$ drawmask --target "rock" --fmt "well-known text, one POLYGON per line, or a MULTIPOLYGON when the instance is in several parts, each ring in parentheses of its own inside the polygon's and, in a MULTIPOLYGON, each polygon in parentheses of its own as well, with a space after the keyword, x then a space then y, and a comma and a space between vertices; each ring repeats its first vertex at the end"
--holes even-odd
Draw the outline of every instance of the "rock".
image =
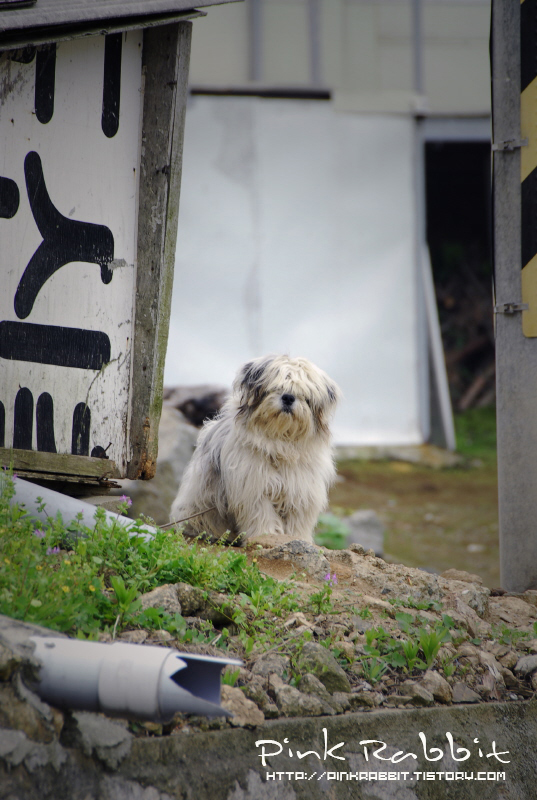
POLYGON ((487 587, 476 585, 472 583, 467 585, 467 588, 463 588, 460 594, 461 599, 472 609, 473 609, 480 618, 484 617, 488 611, 488 606, 490 591, 487 587))
POLYGON ((463 682, 457 682, 453 688, 453 703, 464 703, 468 704, 472 703, 476 703, 480 701, 480 696, 463 682))
POLYGON ((300 680, 297 687, 302 693, 314 695, 328 703, 331 703, 331 695, 323 684, 316 676, 311 673, 306 673, 300 680))
POLYGON ((407 680, 402 683, 400 687, 404 695, 411 697, 411 704, 417 706, 429 706, 434 705, 434 699, 433 694, 422 685, 411 680, 407 680))
POLYGON ((87 757, 94 755, 108 767, 115 770, 119 764, 130 752, 133 736, 126 728, 126 724, 116 723, 101 715, 89 712, 77 711, 72 713, 65 726, 61 742, 66 746, 79 746, 87 757))
POLYGON ((240 689, 224 684, 221 687, 221 706, 233 714, 229 721, 233 727, 246 727, 251 728, 263 724, 265 718, 263 713, 254 702, 246 697, 240 689))
POLYGON ((290 661, 289 657, 280 655, 276 653, 267 653, 260 657, 256 662, 252 668, 253 675, 257 675, 267 677, 272 674, 276 674, 278 677, 282 678, 285 674, 290 672, 290 661))
MULTIPOLYGON (((521 683, 514 675, 511 670, 505 667, 501 666, 500 669, 503 682, 507 688, 514 689, 520 689, 521 683)), ((533 688, 536 688, 534 684, 534 679, 537 679, 537 674, 532 672, 531 679, 533 688)))
POLYGON ((202 608, 198 610, 197 614, 201 619, 211 621, 217 628, 231 624, 233 620, 234 608, 230 603, 228 597, 221 593, 214 591, 209 591, 202 608))
POLYGON ((343 712, 347 711, 351 709, 351 705, 350 698, 353 696, 351 692, 339 692, 334 692, 330 701, 331 704, 337 703, 339 707, 341 707, 343 712))
POLYGON ((0 680, 5 681, 9 680, 14 671, 21 665, 22 661, 21 657, 15 653, 12 649, 0 643, 0 680))
POLYGON ((182 609, 182 614, 186 617, 195 615, 198 611, 204 607, 205 603, 205 599, 203 590, 197 587, 194 587, 184 582, 178 582, 175 586, 177 597, 182 609))
POLYGON ((174 586, 182 611, 184 617, 195 616, 203 620, 211 621, 214 625, 219 626, 229 625, 232 621, 234 610, 227 596, 221 593, 213 591, 205 592, 201 589, 180 581, 174 586))
POLYGON ((277 719, 280 715, 280 711, 275 703, 270 702, 262 709, 266 719, 277 719))
POLYGON ((311 628, 312 624, 307 618, 303 612, 296 612, 291 616, 283 623, 283 627, 287 630, 289 629, 293 629, 304 626, 311 628))
POLYGON ((465 571, 451 568, 442 572, 440 577, 444 578, 448 580, 453 580, 483 585, 483 581, 481 577, 475 574, 470 573, 465 571))
POLYGON ((359 560, 359 556, 354 552, 348 549, 340 550, 331 550, 323 546, 323 553, 329 561, 334 571, 339 564, 346 566, 351 567, 359 560))
POLYGON ((348 544, 360 544, 365 550, 372 549, 377 556, 383 556, 384 534, 385 530, 383 525, 375 511, 371 510, 358 510, 351 515, 345 518, 345 522, 349 528, 348 544))
POLYGON ((481 664, 487 668, 497 682, 503 684, 504 682, 502 675, 503 668, 501 664, 498 662, 493 654, 479 649, 478 657, 481 664))
POLYGON ((459 646, 457 650, 457 655, 463 657, 478 656, 479 650, 476 645, 474 645, 468 642, 465 642, 459 646))
POLYGON ((491 632, 491 625, 479 617, 475 610, 470 607, 459 595, 449 599, 452 601, 456 610, 452 612, 452 607, 448 607, 448 613, 454 620, 457 624, 467 629, 471 636, 475 638, 486 636, 491 632))
POLYGON ((338 691, 347 692, 351 692, 351 687, 345 672, 328 649, 319 644, 311 642, 306 642, 303 647, 297 662, 299 671, 309 672, 317 677, 331 693, 338 691))
POLYGON ((323 577, 330 572, 330 566, 329 562, 322 552, 321 548, 315 545, 299 540, 295 540, 276 546, 263 552, 263 558, 272 559, 281 559, 287 561, 291 561, 297 570, 306 572, 316 577, 323 577))
MULTIPOLYGON (((27 772, 31 774, 44 767, 51 766, 56 774, 68 758, 65 749, 55 740, 47 744, 30 741, 22 731, 7 729, 0 729, 0 760, 5 762, 8 769, 23 763, 27 772)), ((18 797, 26 797, 27 793, 15 795, 18 797)), ((14 797, 11 793, 8 798, 14 797)))
POLYGON ((288 717, 311 716, 321 716, 324 712, 323 703, 318 697, 304 694, 297 689, 286 684, 284 684, 275 689, 276 703, 280 711, 288 717))
POLYGON ((389 707, 399 707, 407 705, 411 703, 412 699, 411 695, 394 695, 389 696, 384 700, 383 705, 389 707))
POLYGON ((537 669, 537 655, 532 655, 524 656, 519 659, 514 669, 515 673, 516 673, 525 677, 534 673, 537 669))
POLYGON ((148 637, 148 633, 144 630, 139 629, 135 630, 125 631, 119 634, 117 638, 123 641, 140 644, 144 642, 148 637))
POLYGON ((511 670, 515 667, 519 660, 519 656, 515 651, 510 651, 498 658, 499 663, 504 667, 511 670))
POLYGON ((489 610, 492 623, 506 623, 510 626, 518 628, 522 628, 530 626, 537 617, 537 609, 532 605, 516 597, 505 596, 491 598, 489 602, 489 610))
POLYGON ((374 691, 364 690, 363 691, 353 692, 351 694, 348 698, 352 709, 363 708, 371 708, 378 707, 383 698, 382 694, 374 691))
POLYGON ((148 608, 161 608, 167 613, 171 615, 182 613, 181 605, 178 599, 176 587, 170 584, 165 584, 154 589, 144 594, 140 597, 142 611, 148 608))
POLYGON ((311 673, 307 673, 300 681, 297 687, 302 693, 312 695, 318 697, 322 704, 324 714, 332 715, 338 713, 343 713, 344 707, 333 698, 321 682, 311 673))
POLYGON ((437 672, 433 670, 427 670, 424 675, 421 681, 421 685, 429 692, 431 693, 436 700, 447 704, 452 702, 452 691, 448 682, 437 672))
MULTIPOLYGON (((440 586, 446 591, 445 602, 446 608, 454 608, 467 619, 472 619, 472 613, 481 619, 487 614, 489 605, 490 590, 484 586, 462 580, 461 581, 447 580, 442 576, 440 579, 440 586)), ((480 624, 477 620, 474 624, 480 624)))
POLYGON ((170 632, 164 629, 160 629, 158 630, 152 631, 150 638, 147 643, 155 644, 168 643, 174 640, 174 636, 170 632))
POLYGON ((247 698, 254 702, 261 710, 264 714, 266 718, 273 718, 278 716, 279 714, 277 706, 271 701, 268 695, 263 688, 260 681, 255 679, 240 688, 247 698))
POLYGON ((362 556, 365 555, 366 549, 360 544, 353 542, 352 542, 348 545, 348 549, 352 552, 362 556))
POLYGON ((355 646, 351 642, 341 641, 337 641, 336 646, 340 649, 342 653, 349 662, 353 661, 355 657, 355 646))
POLYGON ((113 494, 126 495, 132 499, 132 505, 129 510, 129 516, 134 519, 143 514, 154 520, 157 525, 168 523, 172 503, 177 493, 181 479, 195 448, 199 430, 189 423, 180 411, 164 402, 159 427, 159 451, 155 477, 149 481, 132 481, 128 480, 118 481, 122 488, 113 490, 113 494))
POLYGON ((163 391, 163 398, 166 406, 171 406, 180 411, 189 422, 199 429, 206 420, 214 418, 224 403, 229 393, 228 388, 219 385, 205 384, 204 385, 188 386, 165 387, 163 391))
POLYGON ((37 742, 49 743, 59 735, 63 724, 63 716, 61 712, 46 705, 35 696, 37 703, 33 705, 28 702, 27 696, 23 697, 18 696, 14 688, 10 683, 6 685, 0 685, 0 728, 10 728, 21 731, 30 739, 37 742))

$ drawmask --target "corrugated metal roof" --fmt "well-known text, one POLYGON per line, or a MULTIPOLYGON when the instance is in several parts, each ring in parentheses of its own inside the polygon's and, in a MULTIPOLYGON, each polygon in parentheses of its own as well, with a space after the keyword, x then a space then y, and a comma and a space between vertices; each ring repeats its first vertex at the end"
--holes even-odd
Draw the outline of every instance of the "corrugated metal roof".
POLYGON ((21 31, 29 28, 33 29, 84 25, 93 26, 98 22, 117 21, 126 18, 136 17, 140 19, 142 28, 144 18, 156 16, 179 14, 203 7, 230 2, 237 2, 235 0, 38 0, 34 5, 27 7, 0 6, 0 36, 10 31, 21 31))

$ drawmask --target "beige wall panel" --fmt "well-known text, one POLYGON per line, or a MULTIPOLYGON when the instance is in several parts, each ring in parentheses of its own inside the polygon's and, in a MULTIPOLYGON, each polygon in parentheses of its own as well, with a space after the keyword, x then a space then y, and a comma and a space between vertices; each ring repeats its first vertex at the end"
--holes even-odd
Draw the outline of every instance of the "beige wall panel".
POLYGON ((263 82, 269 85, 298 85, 308 83, 310 78, 307 5, 303 2, 273 2, 263 4, 263 45, 264 51, 263 82))
POLYGON ((423 30, 425 38, 446 39, 478 39, 478 46, 485 42, 488 50, 488 44, 490 24, 490 6, 487 2, 471 3, 446 2, 442 3, 432 2, 434 3, 424 3, 423 22, 423 30))
POLYGON ((425 54, 426 93, 432 113, 447 113, 462 114, 466 113, 483 114, 490 113, 490 75, 487 53, 473 46, 461 46, 426 47, 425 54))
POLYGON ((328 87, 339 86, 342 82, 342 38, 344 30, 343 18, 344 20, 343 8, 341 0, 324 0, 321 6, 321 29, 323 33, 321 49, 321 68, 322 82, 328 87))
POLYGON ((339 88, 349 90, 359 90, 363 92, 373 92, 380 88, 378 33, 378 8, 373 6, 357 4, 353 2, 345 2, 343 6, 342 21, 343 25, 342 36, 342 79, 339 88))
POLYGON ((190 68, 190 85, 228 86, 242 85, 249 80, 249 51, 248 8, 246 3, 231 3, 226 5, 211 7, 206 17, 195 20, 193 25, 192 46, 190 68))
POLYGON ((382 39, 389 37, 399 40, 403 39, 408 45, 411 41, 412 31, 411 3, 407 0, 407 2, 385 2, 378 4, 379 34, 382 39))
POLYGON ((380 82, 382 89, 388 91, 401 90, 409 92, 413 92, 413 73, 412 54, 409 48, 403 44, 398 44, 384 40, 380 48, 380 82))

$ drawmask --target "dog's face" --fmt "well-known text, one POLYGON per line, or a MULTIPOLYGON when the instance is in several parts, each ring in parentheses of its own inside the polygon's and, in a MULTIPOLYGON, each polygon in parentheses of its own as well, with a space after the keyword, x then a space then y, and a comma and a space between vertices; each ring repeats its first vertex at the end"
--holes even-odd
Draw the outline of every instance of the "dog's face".
POLYGON ((320 433, 328 434, 328 422, 339 397, 339 388, 325 373, 310 362, 302 358, 292 359, 286 356, 266 356, 247 363, 239 372, 232 388, 239 404, 239 414, 249 426, 263 432, 268 438, 296 440, 320 433))

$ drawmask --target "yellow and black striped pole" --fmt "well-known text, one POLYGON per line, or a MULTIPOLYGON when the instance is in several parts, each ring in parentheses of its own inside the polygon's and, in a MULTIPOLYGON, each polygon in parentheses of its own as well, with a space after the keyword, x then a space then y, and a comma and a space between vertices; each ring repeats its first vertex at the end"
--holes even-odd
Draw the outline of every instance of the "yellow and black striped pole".
POLYGON ((520 149, 521 213, 522 303, 529 307, 522 312, 522 324, 523 332, 526 337, 537 337, 537 0, 522 0, 520 8, 520 130, 521 134, 520 149))

